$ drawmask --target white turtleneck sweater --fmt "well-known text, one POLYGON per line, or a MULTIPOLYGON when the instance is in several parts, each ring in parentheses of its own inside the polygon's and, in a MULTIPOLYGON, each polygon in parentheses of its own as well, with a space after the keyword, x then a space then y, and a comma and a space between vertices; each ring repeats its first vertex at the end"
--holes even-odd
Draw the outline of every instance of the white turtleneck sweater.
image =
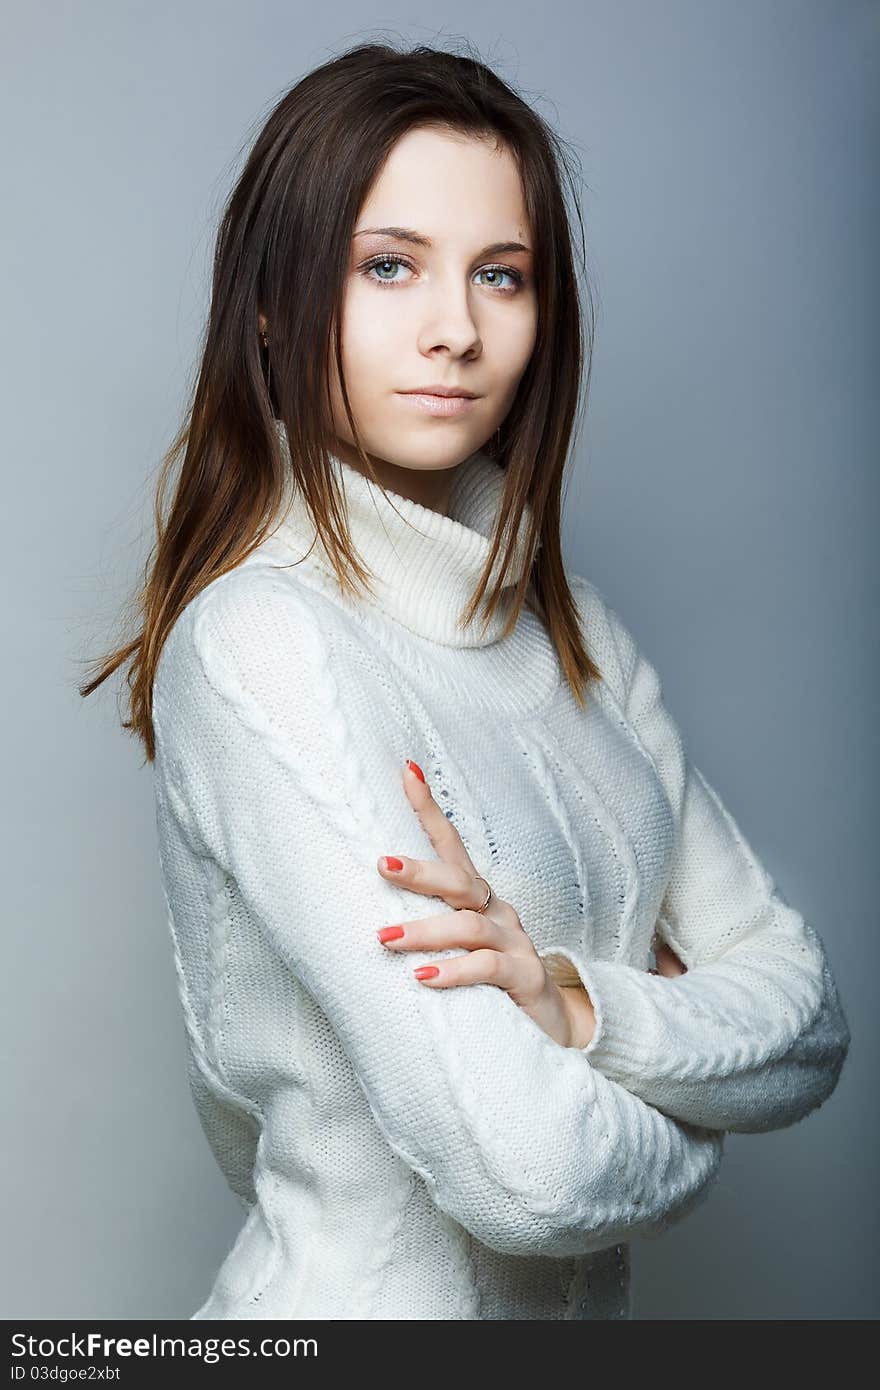
POLYGON ((195 1319, 600 1319, 630 1316, 630 1242, 659 1234, 707 1199, 721 1162, 725 1131, 755 1132, 792 1125, 824 1102, 834 1089, 850 1043, 848 1028, 820 938, 784 898, 711 787, 688 759, 652 666, 594 584, 572 575, 588 647, 604 675, 577 707, 540 619, 527 608, 503 641, 504 605, 484 634, 455 623, 484 565, 504 474, 480 451, 458 467, 447 516, 380 489, 338 459, 355 546, 377 580, 375 601, 343 596, 319 542, 302 499, 244 564, 209 584, 182 612, 164 646, 154 687, 156 809, 162 874, 188 1043, 192 1092, 208 1142, 248 1215, 195 1319), (593 999, 597 1030, 586 1048, 562 1048, 495 985, 430 989, 411 974, 438 953, 390 952, 377 941, 378 927, 445 911, 441 901, 391 884, 375 868, 382 853, 436 858, 400 780, 412 757, 498 896, 512 903, 541 956, 566 958, 593 999), (689 969, 677 979, 648 974, 655 926, 689 969))

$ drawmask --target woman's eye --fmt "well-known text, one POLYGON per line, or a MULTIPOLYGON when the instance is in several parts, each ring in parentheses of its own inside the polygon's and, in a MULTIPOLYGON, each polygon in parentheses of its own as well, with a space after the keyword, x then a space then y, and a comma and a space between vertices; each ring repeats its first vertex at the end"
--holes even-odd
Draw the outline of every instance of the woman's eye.
POLYGON ((397 257, 385 256, 373 260, 363 267, 363 273, 368 278, 372 278, 372 271, 380 271, 384 274, 377 277, 376 283, 390 284, 400 283, 400 277, 389 278, 383 272, 399 267, 410 268, 407 263, 397 257))
MULTIPOLYGON (((490 275, 495 277, 496 283, 500 277, 507 276, 511 278, 515 287, 522 285, 524 278, 520 272, 507 268, 498 266, 496 267, 487 267, 477 273, 481 275, 490 275)), ((495 287, 495 285, 490 285, 490 287, 495 287)))
MULTIPOLYGON (((398 274, 390 274, 398 268, 412 269, 409 263, 398 257, 389 255, 376 257, 361 268, 361 275, 377 284, 390 285, 405 283, 398 274)), ((512 293, 522 285, 525 277, 520 272, 508 267, 495 266, 481 268, 476 274, 494 277, 494 283, 490 282, 488 288, 499 288, 502 293, 512 293), (505 275, 514 283, 510 286, 505 286, 499 282, 505 275)))

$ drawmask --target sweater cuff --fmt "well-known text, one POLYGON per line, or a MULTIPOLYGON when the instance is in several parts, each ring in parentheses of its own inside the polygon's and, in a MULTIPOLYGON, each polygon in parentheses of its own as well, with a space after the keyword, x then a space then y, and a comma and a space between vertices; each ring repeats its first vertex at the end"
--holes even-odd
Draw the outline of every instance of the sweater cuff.
POLYGON ((662 1023, 659 1013, 652 1003, 655 989, 671 987, 672 982, 620 962, 584 958, 581 954, 566 947, 553 945, 541 953, 541 958, 562 957, 571 964, 589 996, 596 1020, 593 1036, 585 1047, 577 1049, 609 1078, 624 1082, 629 1078, 649 1075, 662 1051, 662 1023))

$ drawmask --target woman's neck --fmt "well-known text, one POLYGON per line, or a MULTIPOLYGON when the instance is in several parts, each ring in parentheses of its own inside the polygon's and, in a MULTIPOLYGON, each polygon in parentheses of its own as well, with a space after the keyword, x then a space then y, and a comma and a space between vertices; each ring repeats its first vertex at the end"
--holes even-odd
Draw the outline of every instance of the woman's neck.
MULTIPOLYGON (((449 502, 456 471, 460 464, 441 468, 399 466, 376 455, 368 455, 377 478, 385 489, 444 516, 449 515, 449 502)), ((337 441, 334 445, 334 455, 363 477, 367 476, 363 463, 353 446, 343 441, 337 441)))

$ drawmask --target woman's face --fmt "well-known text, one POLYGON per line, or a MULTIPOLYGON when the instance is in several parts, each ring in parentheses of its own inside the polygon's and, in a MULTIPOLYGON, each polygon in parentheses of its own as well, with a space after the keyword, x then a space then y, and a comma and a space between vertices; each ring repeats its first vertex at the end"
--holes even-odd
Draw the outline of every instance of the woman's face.
MULTIPOLYGON (((508 151, 496 152, 492 143, 421 127, 409 132, 395 144, 359 215, 351 246, 350 267, 342 303, 341 346, 346 385, 363 446, 373 459, 386 485, 395 487, 394 469, 449 470, 487 442, 509 411, 535 343, 537 312, 530 238, 517 166, 508 151), (418 408, 413 389, 436 385, 467 389, 477 397, 462 410, 444 414, 418 408), (417 234, 426 244, 415 243, 400 231, 417 234), (374 229, 397 228, 397 235, 374 229)), ((333 383, 333 408, 338 454, 356 467, 357 459, 337 379, 333 383)))

